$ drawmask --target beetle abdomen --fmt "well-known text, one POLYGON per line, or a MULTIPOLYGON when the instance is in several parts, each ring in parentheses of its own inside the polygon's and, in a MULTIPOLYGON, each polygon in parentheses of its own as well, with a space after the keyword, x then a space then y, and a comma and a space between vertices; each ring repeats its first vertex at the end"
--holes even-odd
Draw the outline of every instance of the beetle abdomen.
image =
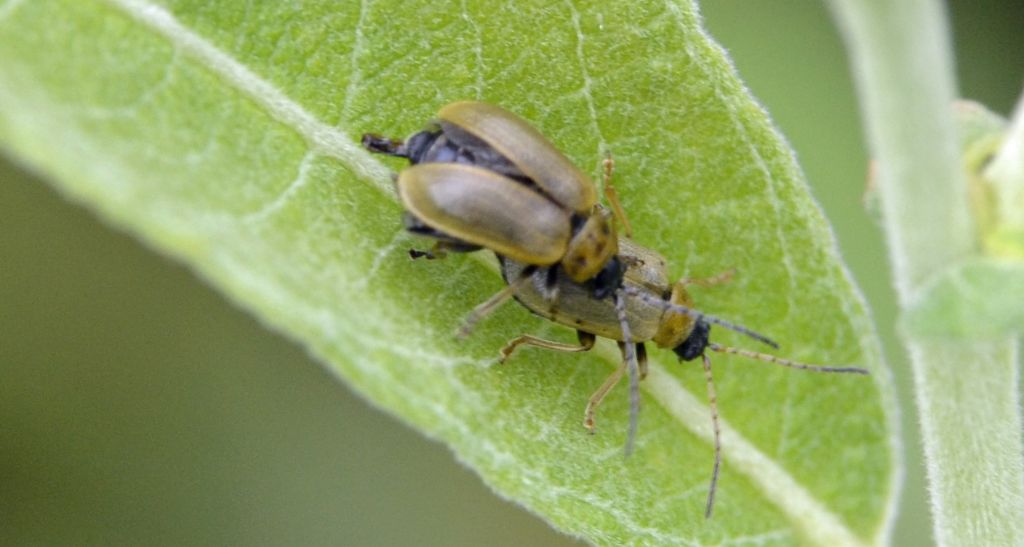
MULTIPOLYGON (((517 301, 537 315, 576 329, 614 340, 623 341, 622 331, 612 298, 595 299, 590 285, 574 282, 565 275, 558 276, 554 290, 549 286, 548 270, 541 269, 533 273, 530 281, 514 294, 517 301), (555 298, 548 299, 553 291, 555 298)), ((624 238, 619 239, 620 253, 627 267, 623 284, 647 291, 653 286, 663 287, 668 286, 667 271, 664 259, 653 251, 641 247, 624 238)), ((639 299, 626 297, 626 313, 631 332, 632 341, 641 342, 653 339, 657 332, 664 310, 639 299)), ((507 282, 516 279, 528 265, 509 260, 502 259, 502 274, 507 282)))

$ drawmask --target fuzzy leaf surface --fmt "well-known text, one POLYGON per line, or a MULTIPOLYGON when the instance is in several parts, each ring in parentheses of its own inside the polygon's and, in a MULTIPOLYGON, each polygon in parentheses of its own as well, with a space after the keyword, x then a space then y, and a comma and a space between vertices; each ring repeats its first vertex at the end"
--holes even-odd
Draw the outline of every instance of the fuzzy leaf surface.
MULTIPOLYGON (((203 278, 274 328, 303 344, 357 391, 424 433, 445 443, 501 495, 518 501, 560 529, 600 544, 789 543, 851 544, 884 542, 892 518, 899 463, 893 393, 865 307, 838 257, 831 231, 808 192, 792 152, 741 83, 722 50, 705 34, 691 2, 307 2, 7 0, 0 4, 0 143, 7 152, 47 174, 67 194, 154 247, 191 265, 203 278), (636 454, 622 456, 628 397, 620 386, 600 410, 597 436, 586 435, 580 425, 587 397, 618 364, 613 344, 580 356, 526 350, 501 367, 492 366, 500 345, 523 332, 570 342, 574 334, 510 304, 483 323, 467 341, 451 336, 466 312, 502 286, 488 261, 458 255, 442 261, 408 261, 407 248, 426 245, 403 232, 388 173, 402 166, 365 153, 357 144, 364 131, 402 137, 422 127, 446 102, 473 97, 502 105, 532 122, 584 170, 598 176, 605 150, 615 153, 617 186, 639 242, 665 253, 674 275, 708 276, 737 267, 735 282, 695 293, 702 309, 766 333, 782 343, 784 356, 814 362, 868 367, 873 377, 811 374, 714 355, 725 457, 715 517, 705 522, 703 507, 713 457, 703 375, 698 365, 676 363, 672 352, 651 349, 636 454)), ((716 330, 719 343, 749 347, 753 342, 716 330)))

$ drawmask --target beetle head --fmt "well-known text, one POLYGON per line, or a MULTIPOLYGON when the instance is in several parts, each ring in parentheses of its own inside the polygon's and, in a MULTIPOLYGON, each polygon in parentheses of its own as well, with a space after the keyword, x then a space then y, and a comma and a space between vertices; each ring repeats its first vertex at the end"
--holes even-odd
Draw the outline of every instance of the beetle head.
POLYGON ((709 343, 710 324, 703 319, 699 319, 694 322, 693 327, 688 336, 678 345, 671 350, 682 360, 689 361, 701 356, 709 343))

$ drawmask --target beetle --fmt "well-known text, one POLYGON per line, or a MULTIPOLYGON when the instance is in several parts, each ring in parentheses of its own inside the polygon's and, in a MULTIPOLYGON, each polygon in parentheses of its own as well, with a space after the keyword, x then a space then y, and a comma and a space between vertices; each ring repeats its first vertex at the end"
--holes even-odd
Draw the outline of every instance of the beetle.
MULTIPOLYGON (((544 299, 553 302, 561 285, 585 288, 593 299, 610 301, 620 325, 622 345, 632 385, 638 382, 639 368, 635 345, 631 340, 621 288, 626 268, 618 257, 618 238, 613 215, 629 237, 632 231, 611 182, 613 163, 609 155, 605 160, 604 193, 612 209, 611 213, 599 204, 593 182, 540 133, 521 118, 497 106, 477 101, 460 101, 441 107, 436 120, 404 141, 364 133, 361 144, 371 152, 404 158, 411 164, 394 179, 398 195, 405 210, 404 219, 407 230, 436 239, 431 251, 410 251, 411 257, 441 258, 448 252, 467 252, 485 248, 493 251, 499 258, 526 265, 504 289, 473 309, 457 332, 460 337, 467 336, 474 324, 505 302, 530 279, 544 279, 544 299)), ((631 451, 638 405, 632 405, 626 453, 631 451)))
POLYGON ((593 349, 597 336, 616 340, 623 354, 623 362, 590 397, 584 413, 584 427, 593 433, 597 408, 629 367, 628 342, 635 342, 638 378, 630 377, 630 417, 628 448, 634 434, 636 409, 639 403, 638 381, 646 376, 647 366, 645 343, 649 341, 660 347, 672 350, 682 362, 701 358, 706 381, 714 435, 714 464, 705 510, 706 518, 712 514, 721 460, 721 447, 717 402, 707 350, 738 355, 794 368, 819 372, 869 374, 866 369, 855 367, 837 367, 808 364, 763 353, 720 345, 710 340, 711 325, 716 324, 748 336, 777 349, 779 345, 765 336, 747 328, 698 311, 687 288, 691 285, 710 287, 730 281, 735 271, 728 271, 713 277, 701 279, 684 277, 673 283, 668 282, 666 260, 658 253, 624 238, 619 241, 619 257, 626 266, 621 290, 625 321, 615 302, 595 298, 587 288, 570 280, 561 280, 554 299, 548 298, 544 289, 546 281, 540 269, 528 273, 529 267, 508 258, 501 258, 501 271, 506 282, 520 278, 526 271, 532 282, 516 284, 513 297, 534 314, 576 329, 579 344, 567 344, 543 339, 525 334, 511 340, 500 350, 499 362, 505 362, 518 347, 525 345, 566 352, 584 352, 593 349), (623 324, 628 324, 628 332, 623 331, 623 324))
POLYGON ((495 105, 477 101, 461 101, 446 105, 437 113, 437 120, 404 141, 364 133, 362 143, 369 151, 408 159, 411 166, 401 171, 395 180, 398 196, 405 210, 405 226, 412 232, 436 239, 432 251, 411 251, 413 257, 439 258, 449 251, 466 252, 484 248, 521 263, 549 268, 549 287, 557 287, 557 278, 563 274, 576 283, 587 283, 596 298, 606 298, 619 287, 625 269, 616 257, 618 240, 613 215, 629 234, 629 225, 610 180, 611 160, 606 160, 605 194, 613 210, 612 214, 598 204, 594 183, 531 125, 519 117, 495 105))

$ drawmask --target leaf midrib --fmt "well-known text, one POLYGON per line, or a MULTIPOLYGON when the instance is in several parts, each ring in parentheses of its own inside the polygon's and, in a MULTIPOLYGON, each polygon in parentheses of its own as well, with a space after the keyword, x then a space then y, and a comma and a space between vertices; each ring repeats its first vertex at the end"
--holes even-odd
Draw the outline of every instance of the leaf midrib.
POLYGON ((106 0, 133 19, 163 36, 176 47, 197 61, 204 67, 220 77, 232 88, 246 95, 266 110, 271 117, 295 131, 307 142, 313 152, 337 159, 353 171, 356 176, 369 182, 384 194, 395 196, 390 183, 388 169, 355 143, 349 135, 319 120, 269 82, 259 77, 244 65, 200 36, 180 24, 171 13, 159 6, 138 0, 106 0))

